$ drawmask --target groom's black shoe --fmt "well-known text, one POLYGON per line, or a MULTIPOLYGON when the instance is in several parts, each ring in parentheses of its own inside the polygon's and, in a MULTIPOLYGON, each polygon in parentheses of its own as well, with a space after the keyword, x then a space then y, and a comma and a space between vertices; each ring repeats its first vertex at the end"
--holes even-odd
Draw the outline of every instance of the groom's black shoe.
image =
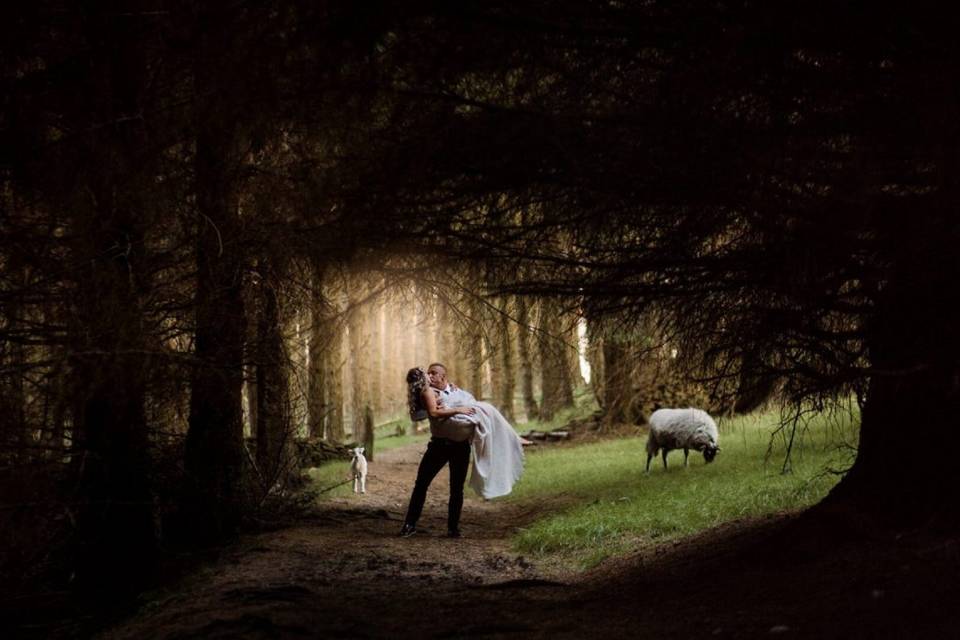
POLYGON ((463 536, 462 535, 459 529, 449 529, 445 537, 450 538, 460 538, 463 536))
POLYGON ((408 523, 405 523, 402 527, 399 534, 400 537, 410 537, 416 534, 416 530, 415 526, 408 523))

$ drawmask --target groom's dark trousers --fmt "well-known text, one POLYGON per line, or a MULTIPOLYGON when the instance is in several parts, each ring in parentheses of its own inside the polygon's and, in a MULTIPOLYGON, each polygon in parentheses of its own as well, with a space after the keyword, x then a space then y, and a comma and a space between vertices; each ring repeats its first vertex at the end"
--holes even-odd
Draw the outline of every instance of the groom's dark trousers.
POLYGON ((450 493, 447 524, 449 532, 458 530, 464 497, 464 485, 470 461, 470 441, 456 442, 443 438, 434 437, 430 441, 420 463, 415 484, 404 523, 415 526, 422 512, 429 485, 444 465, 449 463, 450 473, 450 493))

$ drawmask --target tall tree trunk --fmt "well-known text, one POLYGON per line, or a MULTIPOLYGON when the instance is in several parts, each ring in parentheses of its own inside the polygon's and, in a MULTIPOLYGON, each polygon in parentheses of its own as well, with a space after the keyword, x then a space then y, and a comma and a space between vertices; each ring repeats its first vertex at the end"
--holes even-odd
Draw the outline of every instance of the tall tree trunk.
POLYGON ((504 296, 500 302, 499 329, 498 335, 500 343, 501 376, 500 391, 498 398, 502 413, 511 423, 515 422, 514 407, 515 383, 516 378, 515 363, 515 353, 513 337, 513 325, 509 313, 511 311, 508 297, 504 296))
POLYGON ((369 379, 367 381, 369 388, 369 404, 375 416, 382 415, 384 406, 382 376, 383 378, 382 319, 383 306, 380 298, 368 302, 365 315, 368 325, 366 332, 368 336, 368 343, 367 350, 369 379))
POLYGON ((519 324, 517 342, 518 357, 520 361, 521 389, 527 421, 539 419, 539 410, 534 391, 534 374, 530 346, 530 325, 527 298, 518 295, 516 300, 517 308, 517 320, 519 324))
POLYGON ((238 114, 232 114, 225 100, 229 92, 223 85, 227 80, 220 62, 227 47, 226 33, 214 29, 200 34, 195 67, 195 92, 197 96, 195 175, 198 217, 195 357, 198 362, 192 376, 189 427, 186 443, 185 465, 192 492, 186 507, 189 522, 198 538, 205 541, 222 539, 235 533, 240 520, 243 465, 243 429, 241 404, 243 376, 244 339, 246 322, 242 293, 244 268, 240 235, 241 226, 237 194, 240 162, 245 148, 238 125, 238 114))
POLYGON ((465 326, 465 338, 463 342, 467 348, 467 360, 469 372, 469 390, 479 399, 484 397, 483 382, 484 350, 482 328, 479 321, 479 315, 474 309, 473 317, 465 326))
POLYGON ((582 381, 579 371, 578 353, 576 349, 577 339, 575 325, 571 331, 571 324, 574 320, 567 314, 562 315, 558 313, 557 318, 558 339, 555 343, 556 347, 556 361, 558 369, 561 373, 561 383, 559 391, 559 396, 562 407, 569 407, 574 405, 574 390, 578 385, 578 380, 582 381))
MULTIPOLYGON (((80 351, 106 354, 102 356, 78 356, 73 361, 74 392, 80 399, 74 427, 74 443, 78 501, 81 505, 76 522, 79 547, 78 583, 124 589, 141 585, 150 574, 155 550, 151 491, 146 473, 149 468, 148 444, 144 406, 145 388, 142 357, 132 355, 144 347, 137 339, 138 321, 118 310, 131 304, 130 293, 121 282, 127 274, 115 273, 117 279, 110 283, 111 275, 103 273, 93 278, 96 302, 78 315, 84 325, 97 326, 97 336, 80 351)), ((118 273, 123 265, 116 265, 118 273)))
POLYGON ((747 352, 743 357, 740 368, 736 390, 730 410, 737 414, 743 414, 751 412, 763 405, 775 392, 778 382, 777 378, 762 369, 760 355, 754 352, 747 352))
POLYGON ((49 444, 51 448, 48 452, 48 457, 57 460, 63 460, 66 448, 65 440, 68 424, 68 402, 65 397, 66 375, 57 373, 58 381, 55 388, 53 419, 49 444))
POLYGON ((566 340, 568 344, 565 353, 567 360, 567 367, 570 372, 571 385, 570 386, 571 390, 575 390, 586 384, 580 366, 581 347, 579 323, 580 319, 576 317, 568 315, 567 318, 568 327, 566 340))
POLYGON ((46 448, 45 454, 48 459, 55 460, 62 460, 65 450, 65 438, 68 415, 68 392, 69 378, 67 374, 58 367, 52 373, 52 380, 47 401, 52 404, 49 428, 44 432, 43 443, 46 448))
POLYGON ((460 312, 447 312, 447 329, 445 333, 446 345, 445 349, 450 354, 449 359, 450 368, 457 373, 453 379, 458 385, 472 391, 469 387, 471 375, 471 367, 468 346, 464 340, 465 326, 469 323, 469 319, 464 317, 469 307, 469 300, 468 296, 460 295, 455 301, 456 309, 460 312))
POLYGON ((444 363, 445 357, 445 341, 443 333, 443 316, 445 309, 444 305, 439 301, 435 297, 430 309, 430 328, 431 350, 432 355, 430 361, 444 363))
POLYGON ((489 399, 493 402, 500 402, 503 394, 502 347, 499 318, 489 312, 491 310, 481 306, 479 310, 483 332, 484 355, 489 372, 489 399))
POLYGON ((140 189, 141 172, 151 176, 151 166, 143 151, 150 146, 142 120, 120 123, 122 117, 136 112, 146 64, 139 48, 123 37, 113 15, 90 12, 91 40, 125 48, 122 56, 111 48, 98 49, 89 67, 90 93, 77 99, 91 101, 81 127, 91 138, 75 197, 64 209, 76 213, 75 231, 78 239, 77 284, 72 316, 70 374, 74 406, 74 449, 77 453, 72 459, 76 491, 77 584, 130 594, 150 579, 154 567, 156 544, 150 483, 146 410, 146 371, 151 365, 144 336, 143 297, 149 288, 144 230, 149 225, 150 207, 140 189), (101 128, 101 122, 115 123, 101 128))
POLYGON ((557 411, 573 404, 572 381, 565 350, 569 347, 562 341, 565 333, 559 307, 555 301, 544 299, 541 304, 538 340, 539 353, 541 362, 542 398, 540 417, 545 420, 551 420, 557 411))
POLYGON ((329 318, 330 308, 324 293, 323 268, 319 265, 314 265, 312 283, 310 294, 310 311, 307 395, 307 429, 309 438, 322 438, 329 420, 330 400, 329 381, 324 377, 328 370, 325 364, 326 353, 331 347, 332 338, 329 318))
POLYGON ((289 422, 292 438, 308 436, 309 423, 308 391, 309 379, 308 362, 310 311, 307 305, 300 306, 288 302, 280 309, 295 309, 291 312, 286 312, 282 320, 288 367, 287 371, 289 422))
POLYGON ((364 453, 366 458, 370 461, 374 460, 375 453, 374 449, 375 441, 375 422, 373 409, 369 403, 365 405, 363 413, 363 438, 357 440, 363 444, 365 450, 364 453))
POLYGON ((344 350, 345 334, 340 323, 331 323, 328 346, 324 353, 324 378, 327 382, 326 394, 326 421, 324 433, 324 437, 333 442, 343 442, 345 438, 345 430, 344 409, 345 405, 344 390, 344 350))
MULTIPOLYGON (((489 348, 485 343, 487 339, 484 332, 484 324, 485 310, 481 301, 474 295, 466 295, 461 298, 464 316, 458 326, 457 342, 461 350, 462 364, 464 371, 461 382, 476 398, 483 399, 487 397, 484 393, 484 385, 485 351, 489 352, 489 348)), ((471 282, 473 287, 477 289, 481 286, 479 279, 466 275, 467 282, 471 282)))
POLYGON ((351 424, 354 442, 362 442, 365 435, 365 413, 367 405, 371 404, 370 383, 370 350, 369 321, 366 316, 369 311, 368 307, 359 303, 364 298, 360 282, 351 281, 349 295, 348 326, 351 360, 352 386, 351 405, 351 424))
POLYGON ((447 300, 442 300, 437 303, 436 314, 435 351, 437 355, 437 360, 445 365, 449 379, 456 383, 459 373, 456 369, 456 361, 455 354, 452 349, 453 341, 451 337, 452 328, 451 323, 451 316, 449 306, 447 300))
POLYGON ((960 503, 951 489, 945 491, 945 487, 956 487, 959 479, 956 465, 931 463, 930 458, 919 454, 918 442, 942 443, 952 441, 956 433, 956 420, 947 418, 960 415, 960 398, 956 383, 960 372, 955 364, 916 372, 901 369, 899 373, 876 374, 871 380, 861 416, 860 443, 854 465, 833 491, 827 503, 844 500, 862 508, 913 524, 931 516, 943 518, 952 525, 960 525, 960 503))
POLYGON ((603 397, 604 421, 609 424, 618 423, 635 424, 642 423, 645 419, 642 413, 640 399, 636 397, 633 384, 636 356, 630 340, 628 336, 615 330, 606 331, 603 338, 603 397))
POLYGON ((407 392, 408 388, 405 379, 407 371, 414 366, 420 366, 419 328, 420 316, 418 308, 415 302, 408 304, 401 302, 396 304, 395 313, 393 317, 402 319, 399 337, 401 343, 402 355, 400 360, 399 373, 401 377, 394 382, 398 387, 400 411, 404 414, 403 421, 405 433, 414 434, 417 424, 409 418, 409 409, 407 392))
MULTIPOLYGON (((258 409, 259 403, 258 396, 257 369, 255 365, 247 363, 244 367, 244 383, 242 389, 242 397, 244 404, 245 413, 244 428, 244 438, 255 436, 258 422, 258 409)), ((251 336, 251 343, 256 339, 251 336)))
POLYGON ((290 416, 288 357, 284 341, 280 297, 280 275, 266 258, 261 264, 260 307, 258 316, 257 367, 258 408, 256 457, 258 466, 266 491, 278 483, 284 484, 288 473, 293 434, 290 416))
POLYGON ((431 311, 426 298, 427 294, 421 291, 418 292, 416 334, 416 356, 415 361, 410 364, 411 367, 415 364, 426 369, 434 356, 432 349, 432 337, 430 331, 431 324, 430 315, 431 311))
POLYGON ((940 234, 934 220, 930 220, 925 241, 943 236, 943 245, 918 260, 906 228, 890 242, 897 242, 899 257, 879 292, 875 316, 867 327, 869 357, 873 371, 861 416, 860 441, 854 465, 833 491, 826 503, 846 503, 882 515, 900 526, 930 526, 931 518, 948 527, 960 527, 960 504, 955 487, 960 486, 960 465, 937 461, 920 453, 926 445, 950 448, 956 439, 960 402, 960 342, 955 335, 960 317, 956 284, 960 269, 948 235, 940 234))
POLYGON ((598 320, 587 318, 587 344, 585 357, 590 368, 590 384, 595 398, 601 409, 605 409, 605 393, 603 383, 605 379, 603 355, 603 337, 598 320))
MULTIPOLYGON (((3 446, 3 451, 12 463, 20 460, 27 461, 30 456, 31 433, 26 420, 24 384, 26 357, 26 347, 18 338, 6 341, 0 341, 0 370, 4 371, 0 381, 0 442, 3 446)), ((22 332, 21 319, 25 316, 26 310, 23 302, 23 295, 15 295, 10 303, 3 305, 4 315, 2 329, 11 336, 22 332)), ((8 269, 16 273, 11 278, 22 293, 27 285, 26 269, 22 268, 8 269)))
MULTIPOLYGON (((431 355, 429 351, 429 330, 428 311, 425 299, 425 294, 417 289, 414 293, 416 299, 415 304, 416 321, 412 329, 414 344, 412 358, 405 365, 406 370, 415 366, 426 368, 430 361, 431 355)), ((410 433, 416 433, 417 423, 410 421, 410 433)))
MULTIPOLYGON (((407 338, 401 330, 401 321, 405 324, 414 320, 409 311, 398 309, 395 301, 391 300, 386 303, 384 310, 384 349, 385 353, 384 374, 384 392, 387 402, 386 413, 391 416, 405 412, 406 402, 404 377, 410 365, 405 363, 411 361, 408 352, 412 340, 407 338)), ((406 420, 402 420, 401 425, 405 424, 406 420)))

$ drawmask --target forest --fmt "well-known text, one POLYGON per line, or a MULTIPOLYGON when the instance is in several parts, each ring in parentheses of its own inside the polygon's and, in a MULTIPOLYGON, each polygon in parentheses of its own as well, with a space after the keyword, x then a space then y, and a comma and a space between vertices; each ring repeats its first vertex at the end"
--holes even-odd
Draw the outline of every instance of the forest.
MULTIPOLYGON (((770 605, 779 617, 761 630, 811 637, 949 635, 957 574, 960 468, 948 456, 960 406, 960 263, 955 252, 960 234, 960 44, 951 23, 928 3, 579 0, 481 1, 112 0, 98 3, 20 2, 0 8, 0 577, 0 610, 16 637, 85 637, 129 618, 146 597, 228 557, 243 558, 253 535, 270 549, 306 525, 340 531, 337 545, 290 537, 333 562, 348 561, 349 527, 366 522, 367 549, 397 548, 405 568, 421 553, 394 540, 413 471, 379 504, 321 497, 309 472, 364 444, 374 487, 394 482, 386 443, 427 440, 408 412, 407 369, 441 361, 457 384, 497 406, 510 423, 576 431, 628 451, 656 408, 697 406, 726 421, 779 409, 770 439, 787 442, 767 463, 788 474, 809 419, 847 411, 857 415, 857 440, 821 497, 745 534, 718 527, 680 544, 675 565, 648 558, 636 574, 590 573, 585 582, 565 573, 484 575, 483 581, 520 591, 463 591, 471 567, 490 560, 473 546, 432 603, 444 621, 468 595, 481 618, 513 601, 501 625, 447 628, 409 620, 414 604, 355 571, 371 604, 346 603, 348 582, 278 598, 312 611, 308 630, 269 623, 202 632, 214 636, 582 635, 592 615, 617 633, 657 635, 655 612, 637 613, 628 597, 608 612, 597 595, 613 588, 647 602, 663 583, 660 605, 678 619, 658 631, 674 638, 725 630, 745 637, 761 632, 708 607, 683 623, 685 591, 714 593, 698 581, 737 570, 709 552, 715 543, 729 558, 766 557, 728 596, 761 593, 772 567, 796 579, 778 600, 747 605, 761 619, 770 605), (897 605, 850 605, 871 623, 832 622, 831 606, 855 589, 890 594, 869 580, 901 584, 897 605), (358 627, 335 627, 342 612, 371 620, 358 627), (815 581, 814 561, 830 567, 828 588, 815 581), (823 601, 804 610, 805 591, 820 591, 823 601), (570 597, 582 608, 561 616, 570 597), (796 550, 788 563, 774 549, 796 550)), ((574 489, 526 514, 523 501, 473 505, 506 540, 578 493, 574 489)), ((134 626, 103 637, 190 637, 201 632, 134 626)), ((645 455, 638 450, 624 483, 638 483, 645 455)), ((535 482, 541 452, 529 450, 526 482, 535 482)))

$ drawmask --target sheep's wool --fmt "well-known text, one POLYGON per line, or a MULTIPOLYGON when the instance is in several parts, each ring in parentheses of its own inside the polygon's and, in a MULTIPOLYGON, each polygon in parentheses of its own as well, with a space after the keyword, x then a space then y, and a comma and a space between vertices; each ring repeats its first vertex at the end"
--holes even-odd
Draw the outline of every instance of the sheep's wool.
POLYGON ((715 422, 705 411, 693 408, 684 409, 659 409, 651 415, 649 421, 651 442, 656 444, 657 448, 665 448, 669 450, 688 448, 702 451, 706 446, 716 446, 718 442, 718 431, 715 422))

